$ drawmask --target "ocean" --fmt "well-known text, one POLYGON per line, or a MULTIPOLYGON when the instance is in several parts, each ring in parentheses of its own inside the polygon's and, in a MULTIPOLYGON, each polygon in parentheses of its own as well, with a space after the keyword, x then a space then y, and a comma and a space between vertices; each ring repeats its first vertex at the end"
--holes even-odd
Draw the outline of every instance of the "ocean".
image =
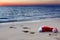
POLYGON ((60 18, 60 5, 38 5, 30 6, 32 5, 28 6, 0 6, 0 23, 9 22, 22 21, 27 21, 36 20, 45 19, 56 18, 60 18))

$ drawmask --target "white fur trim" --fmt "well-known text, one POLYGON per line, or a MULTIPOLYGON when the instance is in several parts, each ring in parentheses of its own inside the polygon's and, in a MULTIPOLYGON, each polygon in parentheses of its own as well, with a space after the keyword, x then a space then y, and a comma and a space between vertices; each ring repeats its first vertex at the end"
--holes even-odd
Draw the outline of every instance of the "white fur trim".
POLYGON ((37 30, 40 32, 42 32, 42 27, 41 27, 37 30))

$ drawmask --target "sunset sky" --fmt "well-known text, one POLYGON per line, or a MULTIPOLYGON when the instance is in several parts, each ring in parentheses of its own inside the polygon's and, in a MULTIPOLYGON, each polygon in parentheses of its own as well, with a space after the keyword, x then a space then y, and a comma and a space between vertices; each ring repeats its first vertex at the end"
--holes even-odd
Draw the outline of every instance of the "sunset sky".
POLYGON ((30 5, 41 4, 60 4, 60 0, 0 0, 0 6, 7 5, 30 5))

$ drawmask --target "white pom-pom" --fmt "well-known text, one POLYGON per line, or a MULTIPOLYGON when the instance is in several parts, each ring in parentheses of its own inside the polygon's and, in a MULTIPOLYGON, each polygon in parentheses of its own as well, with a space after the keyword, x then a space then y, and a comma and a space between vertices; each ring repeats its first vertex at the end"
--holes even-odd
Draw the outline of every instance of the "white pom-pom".
POLYGON ((57 28, 53 28, 52 32, 57 33, 57 31, 58 33, 57 28))

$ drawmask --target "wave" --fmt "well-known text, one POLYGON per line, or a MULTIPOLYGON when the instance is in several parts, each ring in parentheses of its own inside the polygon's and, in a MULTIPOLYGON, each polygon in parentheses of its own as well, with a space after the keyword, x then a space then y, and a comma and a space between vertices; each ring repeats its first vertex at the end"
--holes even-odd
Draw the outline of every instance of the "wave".
POLYGON ((58 6, 32 6, 34 7, 28 6, 23 7, 25 6, 21 7, 23 6, 12 6, 14 7, 10 6, 6 6, 8 7, 0 7, 0 23, 3 22, 8 22, 17 21, 21 21, 34 20, 46 19, 51 18, 60 18, 60 7, 58 6))

